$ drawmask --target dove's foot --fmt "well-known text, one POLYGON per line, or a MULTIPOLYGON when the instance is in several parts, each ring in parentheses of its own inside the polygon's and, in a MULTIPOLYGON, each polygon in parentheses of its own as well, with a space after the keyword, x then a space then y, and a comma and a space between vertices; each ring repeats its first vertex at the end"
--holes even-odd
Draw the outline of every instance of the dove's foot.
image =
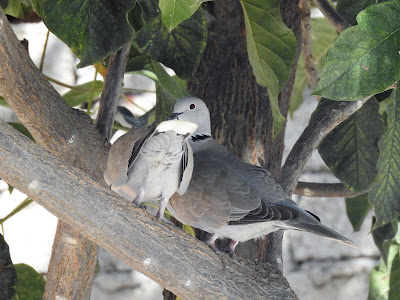
POLYGON ((167 219, 163 216, 158 217, 156 214, 157 219, 164 223, 169 225, 172 226, 176 227, 176 225, 172 222, 167 219))
POLYGON ((217 253, 220 253, 220 251, 216 245, 215 243, 216 239, 218 239, 219 236, 215 234, 211 235, 205 242, 209 247, 211 247, 212 250, 217 253))
POLYGON ((232 240, 229 245, 227 251, 228 249, 229 255, 230 253, 231 258, 235 259, 236 258, 235 249, 239 242, 237 241, 232 240))

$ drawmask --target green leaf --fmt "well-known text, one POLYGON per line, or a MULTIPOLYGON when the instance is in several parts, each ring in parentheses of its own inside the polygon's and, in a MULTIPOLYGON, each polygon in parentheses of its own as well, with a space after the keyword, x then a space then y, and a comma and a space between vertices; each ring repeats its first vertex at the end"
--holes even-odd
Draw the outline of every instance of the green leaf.
POLYGON ((381 257, 386 264, 387 262, 389 251, 390 244, 391 244, 393 239, 396 235, 393 224, 398 222, 398 220, 394 220, 390 223, 384 225, 378 228, 373 229, 375 227, 376 221, 376 217, 374 216, 372 220, 372 231, 372 236, 376 245, 379 250, 381 257))
MULTIPOLYGON (((198 9, 193 16, 193 17, 180 23, 176 28, 169 32, 167 28, 163 23, 159 14, 155 17, 146 23, 146 25, 137 32, 133 42, 142 53, 147 55, 173 69, 179 77, 186 79, 195 80, 192 76, 193 73, 198 66, 202 55, 206 45, 206 26, 204 14, 202 9, 198 9)), ((150 19, 149 15, 154 15, 150 8, 142 6, 144 12, 145 20, 150 19)))
POLYGON ((392 93, 393 103, 388 105, 387 112, 388 112, 387 127, 386 131, 379 142, 380 155, 377 166, 379 174, 378 180, 374 185, 369 195, 369 200, 372 205, 374 205, 377 219, 375 226, 378 227, 390 222, 400 215, 400 129, 400 92, 397 90, 392 93))
POLYGON ((26 5, 25 1, 15 0, 11 0, 9 1, 1 2, 1 6, 2 8, 5 3, 9 3, 8 4, 4 10, 4 13, 8 15, 12 16, 16 18, 20 18, 21 19, 26 17, 32 10, 32 9, 31 5, 26 5))
MULTIPOLYGON (((318 73, 322 72, 322 69, 325 63, 326 55, 333 42, 337 37, 336 31, 332 25, 324 18, 320 18, 318 19, 311 19, 311 25, 312 53, 315 66, 318 73)), ((304 60, 302 56, 299 59, 296 71, 295 83, 292 94, 291 99, 289 106, 289 112, 293 115, 294 111, 302 104, 304 97, 303 98, 304 91, 308 83, 306 73, 304 67, 304 60)))
POLYGON ((32 200, 29 197, 25 199, 24 200, 8 214, 4 217, 0 219, 0 223, 1 225, 6 221, 19 212, 28 206, 34 201, 32 200))
POLYGON ((162 20, 163 22, 170 32, 180 23, 185 20, 191 17, 194 13, 199 7, 201 3, 197 3, 197 0, 160 0, 159 5, 162 15, 162 20))
POLYGON ((5 99, 1 96, 0 97, 0 106, 9 107, 9 106, 5 99))
POLYGON ((176 101, 186 96, 190 96, 190 93, 180 85, 176 78, 170 76, 159 63, 152 60, 151 66, 153 71, 156 75, 158 79, 156 83, 156 91, 157 95, 156 106, 156 119, 162 121, 168 118, 172 111, 176 101))
POLYGON ((183 224, 183 230, 187 232, 194 237, 196 236, 195 232, 193 227, 189 225, 183 224))
POLYGON ((400 294, 400 256, 398 252, 393 260, 390 275, 390 280, 389 287, 390 285, 389 292, 389 299, 398 299, 400 294))
POLYGON ((102 92, 103 86, 103 82, 101 81, 92 81, 77 86, 73 89, 69 91, 62 96, 67 104, 72 107, 76 106, 95 98, 99 96, 102 92))
POLYGON ((7 5, 8 7, 9 1, 10 0, 0 0, 0 6, 3 10, 6 9, 7 5))
POLYGON ((73 1, 65 0, 36 0, 35 9, 43 19, 44 22, 49 29, 53 33, 69 46, 74 53, 80 60, 78 67, 84 67, 100 61, 123 46, 131 40, 134 32, 132 27, 127 20, 127 14, 134 6, 136 0, 118 0, 110 1, 88 0, 77 0, 73 1))
POLYGON ((169 75, 161 65, 161 64, 153 60, 152 59, 151 64, 152 70, 156 76, 157 76, 158 80, 157 84, 167 93, 177 100, 187 96, 190 96, 190 94, 186 89, 182 87, 176 76, 173 77, 169 75))
POLYGON ((321 79, 318 83, 313 94, 317 94, 330 99, 337 100, 355 100, 382 92, 396 82, 400 77, 400 20, 399 16, 400 6, 400 1, 397 0, 369 6, 356 17, 359 25, 347 29, 337 38, 332 47, 328 52, 327 59, 321 79))
POLYGON ((353 191, 364 191, 370 188, 376 177, 377 173, 376 165, 379 155, 378 143, 385 129, 384 124, 379 113, 379 104, 375 98, 371 98, 356 112, 350 117, 335 128, 323 139, 318 148, 320 155, 335 176, 349 189, 353 191))
POLYGON ((32 140, 34 140, 32 136, 28 130, 25 126, 19 123, 12 122, 8 122, 8 124, 12 126, 12 127, 20 132, 32 140))
POLYGON ((143 11, 139 3, 137 2, 135 2, 135 4, 132 10, 129 11, 128 15, 128 19, 130 23, 136 32, 142 28, 145 24, 145 22, 143 18, 143 11))
POLYGON ((370 284, 368 300, 398 299, 399 292, 400 268, 399 245, 394 242, 391 243, 389 253, 388 264, 386 264, 381 259, 380 265, 372 270, 370 276, 370 284))
POLYGON ((12 299, 16 295, 17 289, 17 273, 11 260, 8 243, 7 245, 2 235, 0 233, 0 299, 12 299))
POLYGON ((346 205, 346 209, 347 215, 353 227, 354 232, 355 231, 359 231, 368 213, 372 208, 368 201, 368 194, 364 194, 351 198, 347 198, 345 199, 346 205))
POLYGON ((44 278, 31 267, 25 264, 15 264, 15 268, 17 272, 18 279, 18 283, 17 288, 19 299, 30 300, 39 300, 43 299, 44 290, 45 282, 44 278))
POLYGON ((8 185, 8 190, 10 195, 11 195, 14 189, 14 187, 10 185, 8 185))
POLYGON ((352 25, 356 25, 357 24, 356 17, 359 13, 360 12, 370 5, 376 3, 376 0, 338 0, 337 2, 336 9, 337 11, 346 21, 347 22, 352 25))
POLYGON ((292 31, 283 23, 280 12, 279 0, 263 1, 265 0, 241 0, 244 16, 246 31, 247 49, 250 63, 252 67, 257 83, 268 88, 268 92, 270 100, 273 118, 274 131, 274 135, 278 134, 285 121, 284 117, 280 113, 278 102, 278 96, 285 84, 289 76, 292 67, 296 46, 296 40, 292 31))

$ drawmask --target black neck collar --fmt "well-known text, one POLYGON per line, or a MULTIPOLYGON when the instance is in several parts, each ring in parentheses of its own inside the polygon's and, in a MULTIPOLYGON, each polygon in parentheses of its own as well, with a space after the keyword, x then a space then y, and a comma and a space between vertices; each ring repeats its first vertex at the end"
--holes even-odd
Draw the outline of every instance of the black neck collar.
POLYGON ((205 140, 211 138, 211 136, 210 135, 206 135, 202 134, 204 135, 192 135, 191 140, 192 138, 193 143, 194 142, 201 140, 205 140))

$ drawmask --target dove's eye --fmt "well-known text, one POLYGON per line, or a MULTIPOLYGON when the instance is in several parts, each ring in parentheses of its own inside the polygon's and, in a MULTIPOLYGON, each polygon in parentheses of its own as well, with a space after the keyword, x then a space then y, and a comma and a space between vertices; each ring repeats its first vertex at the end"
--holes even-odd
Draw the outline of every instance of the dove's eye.
POLYGON ((196 107, 195 104, 191 104, 190 107, 190 109, 194 109, 196 107))

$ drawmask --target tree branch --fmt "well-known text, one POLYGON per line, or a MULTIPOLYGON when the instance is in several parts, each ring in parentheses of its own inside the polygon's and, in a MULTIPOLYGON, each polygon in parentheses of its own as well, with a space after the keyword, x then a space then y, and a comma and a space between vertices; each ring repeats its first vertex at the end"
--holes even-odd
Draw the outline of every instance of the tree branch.
POLYGON ((360 108, 371 97, 369 97, 356 101, 340 101, 324 100, 331 102, 312 114, 310 122, 294 145, 282 169, 282 174, 279 182, 289 196, 291 195, 298 181, 299 177, 303 172, 306 165, 312 154, 324 137, 338 125, 349 117, 360 108))
MULTIPOLYGON (((218 255, 204 244, 178 228, 165 225, 146 212, 120 197, 87 174, 72 167, 66 162, 34 144, 27 138, 3 122, 0 122, 0 177, 13 186, 24 192, 52 213, 98 244, 111 252, 133 268, 150 277, 184 299, 288 299, 297 299, 287 282, 280 272, 267 263, 242 259, 232 260, 226 254, 218 255)), ((72 245, 76 240, 69 240, 72 245)))
POLYGON ((299 181, 293 193, 301 196, 314 197, 342 197, 346 198, 355 197, 369 192, 367 189, 366 191, 354 192, 349 190, 341 183, 321 183, 301 182, 299 181))
POLYGON ((313 0, 316 5, 322 13, 327 19, 336 29, 339 33, 343 32, 346 28, 350 26, 336 10, 332 7, 328 1, 329 0, 313 0))
POLYGON ((300 0, 299 5, 301 16, 302 40, 302 54, 304 58, 304 64, 308 80, 309 85, 312 90, 314 89, 318 81, 317 76, 317 71, 316 71, 312 53, 312 41, 310 32, 311 30, 311 17, 310 19, 311 11, 310 0, 300 0))
MULTIPOLYGON (((27 127, 37 143, 76 167, 80 168, 98 180, 102 180, 108 149, 108 145, 103 137, 98 134, 89 117, 85 114, 68 107, 60 96, 38 70, 16 37, 3 12, 0 10, 0 92, 19 117, 20 121, 27 127)), ((96 263, 97 246, 85 237, 77 230, 65 224, 59 224, 58 233, 63 233, 56 236, 56 247, 53 247, 52 257, 47 276, 47 284, 45 298, 56 299, 59 293, 69 299, 89 299, 92 287, 93 277, 93 269, 96 263), (61 231, 60 226, 64 227, 61 231)), ((26 171, 26 166, 21 169, 26 171)))
POLYGON ((131 45, 129 42, 128 44, 124 46, 115 53, 110 56, 108 69, 104 84, 103 92, 101 97, 99 110, 96 123, 96 126, 100 134, 102 134, 108 141, 111 137, 113 123, 121 93, 123 78, 128 57, 131 45))

